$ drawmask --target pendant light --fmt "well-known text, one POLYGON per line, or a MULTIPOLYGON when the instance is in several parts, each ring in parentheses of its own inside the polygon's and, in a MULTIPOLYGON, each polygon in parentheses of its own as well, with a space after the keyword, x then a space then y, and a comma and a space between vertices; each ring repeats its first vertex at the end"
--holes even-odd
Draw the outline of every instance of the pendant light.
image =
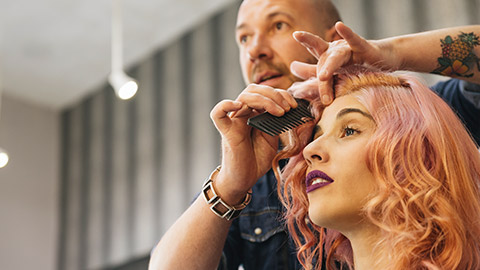
POLYGON ((124 100, 132 98, 136 93, 138 89, 138 83, 124 72, 123 67, 123 39, 122 30, 123 32, 122 23, 122 8, 120 0, 112 0, 112 11, 111 54, 111 72, 108 78, 108 80, 118 97, 124 100))

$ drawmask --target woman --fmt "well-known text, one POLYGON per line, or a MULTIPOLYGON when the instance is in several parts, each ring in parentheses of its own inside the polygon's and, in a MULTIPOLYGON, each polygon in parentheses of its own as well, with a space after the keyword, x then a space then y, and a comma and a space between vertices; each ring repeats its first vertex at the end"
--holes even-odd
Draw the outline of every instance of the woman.
POLYGON ((335 100, 325 108, 317 98, 311 102, 316 121, 292 131, 294 139, 276 157, 274 162, 276 169, 280 159, 291 158, 279 179, 284 179, 278 185, 287 209, 286 220, 291 234, 299 248, 298 257, 306 269, 319 268, 323 257, 329 269, 335 269, 339 263, 358 269, 480 269, 480 156, 475 144, 451 109, 437 96, 425 86, 411 77, 393 75, 388 73, 362 72, 351 70, 342 70, 335 81, 335 100))

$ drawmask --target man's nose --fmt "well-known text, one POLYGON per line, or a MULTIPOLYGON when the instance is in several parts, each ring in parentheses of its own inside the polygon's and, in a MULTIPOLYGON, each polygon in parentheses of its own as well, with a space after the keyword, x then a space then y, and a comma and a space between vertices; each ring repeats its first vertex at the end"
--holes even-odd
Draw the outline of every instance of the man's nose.
POLYGON ((249 59, 253 62, 258 60, 267 59, 271 58, 273 54, 270 45, 268 38, 263 35, 255 35, 252 40, 247 51, 249 59))

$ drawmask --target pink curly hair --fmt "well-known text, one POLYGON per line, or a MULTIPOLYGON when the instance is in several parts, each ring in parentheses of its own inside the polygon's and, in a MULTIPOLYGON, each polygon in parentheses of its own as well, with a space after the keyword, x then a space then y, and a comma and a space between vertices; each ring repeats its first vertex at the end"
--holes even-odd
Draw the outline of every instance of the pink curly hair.
MULTIPOLYGON (((378 227, 383 236, 371 254, 376 254, 375 261, 381 265, 390 265, 390 269, 480 269, 480 155, 475 144, 457 117, 443 100, 412 76, 373 72, 355 72, 347 70, 338 76, 335 86, 335 96, 352 94, 366 107, 376 123, 376 130, 367 147, 367 165, 376 178, 376 190, 364 207, 364 215, 378 227)), ((277 174, 279 195, 287 210, 285 217, 290 233, 298 247, 298 259, 306 269, 319 269, 324 258, 328 269, 334 269, 341 263, 353 268, 353 257, 349 240, 338 232, 316 226, 308 221, 308 202, 304 180, 307 167, 301 151, 311 140, 313 127, 320 117, 323 109, 316 98, 311 103, 313 113, 317 120, 290 132, 290 142, 277 156, 273 162, 277 174), (289 158, 287 166, 280 173, 278 160, 289 158)))

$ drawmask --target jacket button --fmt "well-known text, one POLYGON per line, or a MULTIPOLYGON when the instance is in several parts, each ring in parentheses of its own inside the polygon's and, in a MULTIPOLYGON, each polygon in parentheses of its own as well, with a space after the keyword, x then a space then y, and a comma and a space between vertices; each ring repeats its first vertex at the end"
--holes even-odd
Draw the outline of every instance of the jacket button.
POLYGON ((254 232, 256 235, 260 235, 262 233, 262 229, 258 227, 256 228, 255 228, 254 232))

